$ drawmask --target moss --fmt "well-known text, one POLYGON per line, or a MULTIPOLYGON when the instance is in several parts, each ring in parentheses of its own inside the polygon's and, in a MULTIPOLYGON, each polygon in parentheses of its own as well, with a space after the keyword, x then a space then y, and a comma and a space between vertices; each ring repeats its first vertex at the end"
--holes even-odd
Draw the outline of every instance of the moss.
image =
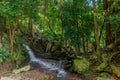
POLYGON ((107 80, 103 77, 96 77, 95 80, 107 80))
POLYGON ((73 64, 73 70, 78 73, 83 73, 89 70, 90 66, 90 62, 85 58, 81 57, 76 58, 78 59, 74 59, 73 64))
POLYGON ((49 80, 50 78, 50 76, 46 76, 44 80, 49 80))
POLYGON ((106 69, 107 65, 108 64, 104 62, 102 63, 98 66, 97 65, 96 71, 102 71, 106 69))
POLYGON ((103 62, 99 65, 97 66, 96 71, 103 71, 107 70, 109 63, 109 56, 107 54, 103 54, 102 57, 103 62))
POLYGON ((115 64, 111 64, 110 66, 112 70, 112 73, 116 75, 116 76, 120 78, 120 67, 118 66, 113 65, 115 64))
POLYGON ((108 75, 109 76, 105 75, 104 76, 100 76, 95 78, 95 80, 115 80, 112 76, 108 75))
POLYGON ((98 75, 100 76, 98 76, 93 80, 117 80, 112 76, 110 76, 112 75, 106 72, 103 72, 98 75))

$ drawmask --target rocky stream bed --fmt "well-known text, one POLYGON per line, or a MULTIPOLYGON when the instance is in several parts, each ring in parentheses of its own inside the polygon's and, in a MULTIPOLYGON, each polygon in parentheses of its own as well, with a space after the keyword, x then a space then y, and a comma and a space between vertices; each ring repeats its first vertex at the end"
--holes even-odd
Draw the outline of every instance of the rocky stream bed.
POLYGON ((31 69, 31 67, 32 66, 29 65, 25 66, 19 69, 15 69, 11 71, 2 69, 0 71, 0 80, 120 80, 114 76, 111 76, 107 74, 106 73, 101 75, 99 74, 95 74, 92 72, 88 72, 88 74, 84 75, 84 76, 80 74, 78 74, 67 72, 67 74, 66 78, 62 79, 64 78, 58 78, 57 76, 57 72, 53 71, 51 72, 47 70, 39 69, 31 69))
MULTIPOLYGON (((8 71, 3 72, 2 70, 0 73, 0 80, 63 80, 62 78, 58 78, 56 72, 52 72, 54 71, 50 72, 44 71, 41 69, 41 70, 39 69, 35 69, 31 70, 29 65, 26 66, 22 68, 11 71, 10 72, 8 71)), ((73 74, 68 74, 64 80, 83 80, 85 79, 82 79, 82 76, 80 76, 73 74)))

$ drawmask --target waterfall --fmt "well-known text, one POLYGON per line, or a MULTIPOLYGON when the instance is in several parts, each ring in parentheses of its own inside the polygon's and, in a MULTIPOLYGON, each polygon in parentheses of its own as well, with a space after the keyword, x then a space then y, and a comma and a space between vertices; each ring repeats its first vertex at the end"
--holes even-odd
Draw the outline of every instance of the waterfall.
POLYGON ((46 68, 52 71, 57 71, 58 72, 57 77, 65 77, 67 73, 62 67, 62 61, 61 60, 57 63, 52 62, 52 63, 46 61, 42 59, 36 57, 31 49, 28 45, 24 44, 23 45, 28 51, 29 56, 30 58, 30 62, 35 62, 39 64, 45 68, 46 68))
POLYGON ((29 54, 30 60, 32 60, 36 59, 35 54, 34 56, 33 52, 30 47, 24 44, 22 45, 27 49, 29 54))

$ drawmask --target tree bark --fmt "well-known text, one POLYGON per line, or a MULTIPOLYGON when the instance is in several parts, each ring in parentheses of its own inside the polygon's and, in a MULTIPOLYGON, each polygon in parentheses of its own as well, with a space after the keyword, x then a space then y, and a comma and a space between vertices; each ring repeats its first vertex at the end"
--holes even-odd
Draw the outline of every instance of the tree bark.
POLYGON ((86 53, 86 49, 85 42, 85 37, 82 38, 83 42, 83 52, 86 53))
POLYGON ((109 5, 107 0, 103 0, 103 9, 105 10, 105 14, 104 17, 105 21, 106 33, 106 45, 107 47, 110 43, 111 44, 112 37, 111 36, 111 30, 110 23, 106 23, 106 18, 109 16, 108 11, 109 5))
POLYGON ((30 18, 29 17, 28 28, 30 29, 29 33, 30 31, 30 36, 32 36, 32 38, 34 34, 33 31, 33 20, 30 18))
POLYGON ((11 24, 10 18, 8 16, 6 20, 6 26, 7 24, 9 34, 10 46, 9 45, 10 49, 10 52, 12 54, 10 54, 12 58, 14 50, 14 45, 15 33, 16 30, 18 25, 18 20, 12 25, 11 24), (12 26, 14 27, 12 29, 11 25, 12 26))
POLYGON ((97 17, 96 10, 95 0, 92 0, 93 7, 94 17, 94 22, 95 30, 95 34, 96 46, 96 52, 98 60, 99 62, 101 57, 100 52, 100 48, 99 35, 99 29, 97 21, 97 17))

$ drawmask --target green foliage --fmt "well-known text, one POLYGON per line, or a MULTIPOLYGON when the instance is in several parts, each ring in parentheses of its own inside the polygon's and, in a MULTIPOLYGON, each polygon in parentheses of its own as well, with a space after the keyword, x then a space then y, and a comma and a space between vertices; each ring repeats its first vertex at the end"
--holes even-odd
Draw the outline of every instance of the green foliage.
POLYGON ((61 28, 61 20, 60 22, 61 17, 61 13, 59 4, 56 4, 59 2, 54 0, 53 1, 51 0, 49 1, 43 1, 43 3, 41 7, 43 7, 43 11, 39 11, 42 13, 39 13, 41 18, 41 22, 38 24, 42 24, 40 26, 40 31, 42 27, 42 29, 45 34, 45 35, 49 35, 56 36, 61 34, 62 33, 61 28), (43 5, 44 3, 44 7, 43 5))
POLYGON ((76 45, 80 47, 81 45, 81 41, 82 37, 85 37, 89 39, 91 32, 93 29, 93 22, 89 21, 92 19, 91 15, 92 17, 90 10, 91 10, 89 5, 88 4, 86 0, 81 0, 81 2, 78 0, 74 0, 73 3, 68 1, 69 2, 64 3, 64 6, 62 8, 62 28, 63 28, 65 32, 64 33, 64 37, 65 39, 70 41, 70 45, 76 45))
POLYGON ((14 52, 14 54, 12 58, 15 60, 13 60, 15 63, 16 68, 19 68, 21 63, 26 59, 25 56, 18 52, 14 52))
MULTIPOLYGON (((2 25, 0 25, 0 27, 6 27, 6 30, 2 33, 8 32, 7 37, 8 35, 8 40, 10 41, 7 46, 12 44, 10 43, 12 39, 11 36, 12 34, 14 40, 14 35, 15 37, 15 42, 13 39, 13 45, 12 47, 14 48, 12 52, 10 51, 10 54, 8 59, 16 63, 16 65, 20 65, 21 61, 23 61, 25 58, 22 53, 23 53, 21 47, 22 38, 19 35, 23 34, 19 32, 18 27, 22 27, 21 26, 25 28, 23 28, 20 30, 25 29, 25 30, 22 31, 24 32, 25 31, 26 33, 26 29, 27 29, 29 29, 25 27, 27 26, 28 26, 28 19, 31 18, 34 20, 33 22, 38 20, 39 18, 38 14, 39 12, 40 0, 27 0, 23 1, 19 0, 3 0, 5 1, 0 1, 0 17, 3 17, 6 21, 4 22, 4 26, 2 25), (14 33, 14 28, 17 30, 14 33), (17 29, 16 29, 15 27, 17 27, 17 29), (18 33, 17 31, 18 29, 18 33)), ((6 48, 9 50, 12 50, 12 48, 6 48)), ((1 62, 2 62, 4 58, 1 58, 1 62)), ((6 54, 3 55, 2 53, 2 56, 6 56, 6 54)), ((0 18, 0 22, 2 19, 3 18, 0 18)), ((6 46, 7 45, 3 46, 6 47, 6 46)), ((1 34, 0 36, 2 36, 1 34)), ((8 42, 7 40, 6 42, 8 42)), ((6 57, 5 59, 7 59, 6 57)))
MULTIPOLYGON (((15 62, 17 67, 20 65, 23 60, 25 60, 25 57, 23 53, 25 52, 21 44, 21 43, 23 39, 27 39, 27 41, 33 42, 38 40, 39 39, 43 38, 50 41, 54 40, 60 40, 60 47, 65 45, 67 46, 74 47, 74 46, 79 49, 84 46, 83 45, 85 42, 85 47, 87 47, 87 43, 95 41, 94 36, 94 35, 93 14, 91 5, 90 0, 0 0, 0 39, 3 40, 3 48, 0 49, 0 63, 6 61, 11 61, 15 62), (33 32, 38 34, 32 34, 35 35, 31 37, 28 32, 29 32, 29 22, 30 18, 32 20, 33 32), (10 42, 11 39, 13 42, 13 53, 10 53, 11 40, 10 42), (16 25, 17 23, 17 25, 14 32, 14 25, 16 25), (32 40, 34 37, 36 40, 32 40), (83 38, 85 38, 85 41, 83 41, 83 38), (1 37, 4 36, 4 38, 1 37), (5 32, 5 37, 4 35, 5 32)), ((104 15, 105 11, 103 11, 103 4, 101 0, 96 0, 97 6, 97 18, 99 29, 102 30, 101 26, 106 23, 110 23, 111 27, 111 33, 114 35, 118 32, 120 31, 120 20, 119 18, 120 14, 119 10, 120 2, 116 0, 115 3, 111 9, 109 6, 108 14, 108 16, 104 24, 104 15), (112 8, 115 8, 116 12, 112 12, 112 8)), ((74 62, 74 71, 81 73, 85 71, 89 68, 90 63, 85 59, 83 58, 79 58, 81 59, 75 59, 74 62)), ((108 64, 108 60, 109 58, 105 56, 101 56, 103 57, 103 63, 98 66, 96 70, 102 70, 106 68, 108 64)), ((106 35, 105 28, 103 28, 103 32, 102 35, 101 33, 102 39, 100 43, 104 43, 100 45, 104 48, 105 36, 106 35)))
POLYGON ((8 59, 10 55, 9 51, 5 51, 4 49, 0 48, 0 63, 7 61, 11 61, 8 59))
POLYGON ((15 37, 15 40, 17 44, 14 46, 17 46, 17 48, 14 52, 12 57, 14 62, 15 62, 16 66, 16 68, 19 68, 21 63, 26 59, 24 52, 25 53, 26 52, 22 45, 21 46, 23 39, 24 38, 18 35, 15 37))
POLYGON ((5 50, 1 48, 0 49, 0 63, 5 62, 14 62, 16 66, 16 68, 20 68, 19 67, 22 61, 24 61, 26 59, 24 55, 18 52, 14 52, 12 57, 10 57, 10 52, 5 50))
POLYGON ((75 59, 73 62, 73 70, 76 72, 81 74, 82 72, 82 74, 87 71, 88 71, 90 67, 90 63, 86 58, 82 57, 78 57, 78 59, 75 59))
POLYGON ((10 62, 14 64, 15 64, 16 68, 19 68, 21 63, 26 59, 25 55, 23 53, 26 51, 22 49, 25 49, 21 46, 22 38, 19 36, 15 37, 16 43, 18 44, 15 44, 15 48, 16 48, 13 53, 11 57, 11 55, 10 51, 8 45, 9 47, 8 37, 9 36, 5 34, 4 37, 5 40, 1 43, 2 47, 1 45, 2 48, 0 48, 0 63, 4 62, 2 63, 6 62, 10 62))
POLYGON ((107 18, 107 22, 105 23, 109 23, 113 26, 111 26, 112 30, 112 34, 115 35, 117 31, 118 33, 120 30, 120 22, 119 24, 120 20, 119 18, 120 14, 120 11, 119 13, 112 15, 107 18))

